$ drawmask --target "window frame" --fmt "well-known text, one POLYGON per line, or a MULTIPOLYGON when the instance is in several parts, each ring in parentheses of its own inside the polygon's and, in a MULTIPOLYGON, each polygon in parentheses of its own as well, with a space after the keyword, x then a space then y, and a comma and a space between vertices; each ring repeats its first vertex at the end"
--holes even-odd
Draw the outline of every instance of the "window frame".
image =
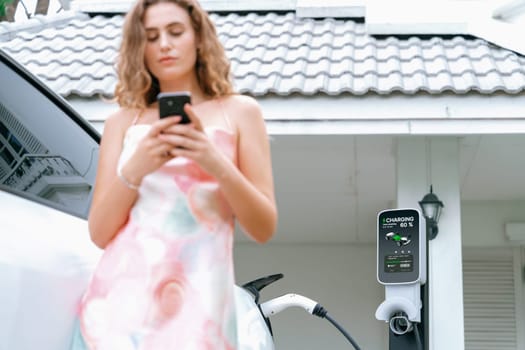
MULTIPOLYGON (((99 146, 101 137, 98 131, 93 127, 62 97, 53 91, 38 78, 30 72, 0 48, 0 64, 5 65, 7 69, 11 70, 31 87, 35 89, 37 93, 42 94, 42 97, 55 106, 69 118, 90 138, 99 146)), ((25 192, 18 191, 8 186, 0 184, 0 190, 13 195, 47 207, 52 208, 70 215, 85 219, 87 215, 83 215, 77 212, 68 210, 63 206, 38 197, 25 192)))

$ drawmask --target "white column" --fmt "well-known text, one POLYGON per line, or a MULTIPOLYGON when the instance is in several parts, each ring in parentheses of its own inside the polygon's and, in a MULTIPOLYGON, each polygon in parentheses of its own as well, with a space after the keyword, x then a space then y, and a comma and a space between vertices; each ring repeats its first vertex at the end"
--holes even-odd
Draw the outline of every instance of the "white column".
POLYGON ((458 350, 464 349, 463 287, 462 280, 462 258, 460 198, 459 159, 458 139, 454 137, 435 137, 426 139, 425 137, 401 137, 398 143, 397 158, 397 203, 400 208, 420 208, 418 203, 429 190, 430 184, 433 184, 434 192, 445 205, 439 224, 439 234, 429 245, 429 297, 429 350, 453 349, 458 350))

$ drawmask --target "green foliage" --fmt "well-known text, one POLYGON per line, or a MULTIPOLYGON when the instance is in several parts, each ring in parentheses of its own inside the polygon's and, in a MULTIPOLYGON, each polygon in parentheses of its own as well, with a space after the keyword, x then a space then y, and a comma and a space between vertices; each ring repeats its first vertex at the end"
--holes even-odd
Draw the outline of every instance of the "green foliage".
POLYGON ((13 1, 14 0, 0 0, 0 17, 5 16, 6 14, 6 9, 7 5, 13 1))

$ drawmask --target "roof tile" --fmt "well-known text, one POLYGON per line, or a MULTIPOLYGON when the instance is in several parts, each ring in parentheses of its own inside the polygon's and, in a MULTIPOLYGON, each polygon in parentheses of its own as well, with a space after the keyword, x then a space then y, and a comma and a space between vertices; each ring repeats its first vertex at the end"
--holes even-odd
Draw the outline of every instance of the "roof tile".
MULTIPOLYGON (((366 34, 366 24, 348 20, 327 18, 323 19, 297 18, 294 13, 244 14, 210 14, 231 63, 235 86, 240 92, 255 95, 276 94, 280 95, 299 94, 310 95, 320 93, 335 95, 347 93, 358 95, 369 93, 387 94, 396 91, 407 94, 422 92, 438 94, 449 90, 459 94, 475 91, 485 94, 501 91, 511 94, 523 93, 525 86, 525 58, 511 51, 494 46, 482 40, 458 36, 450 38, 440 37, 423 38, 417 37, 373 37, 366 34)), ((63 96, 74 95, 89 97, 99 94, 111 97, 116 81, 114 63, 117 56, 123 20, 122 15, 92 17, 79 13, 65 12, 60 15, 36 18, 23 25, 0 23, 0 46, 63 96)))
POLYGON ((517 93, 523 91, 523 87, 525 86, 525 71, 524 73, 522 69, 521 71, 515 71, 510 74, 505 76, 501 76, 502 80, 504 81, 505 91, 509 91, 513 93, 517 93))
POLYGON ((456 59, 452 59, 448 61, 448 68, 453 75, 457 76, 461 76, 463 73, 468 72, 474 72, 474 69, 472 65, 472 61, 466 56, 458 56, 460 57, 456 59))
POLYGON ((466 92, 473 89, 477 87, 479 83, 477 78, 473 71, 466 71, 461 74, 462 75, 457 75, 453 76, 453 82, 455 89, 456 90, 462 93, 466 92))
POLYGON ((402 91, 405 87, 404 77, 398 69, 397 71, 393 71, 388 74, 384 76, 380 76, 378 79, 378 91, 402 91))
POLYGON ((451 60, 457 60, 461 58, 468 58, 470 54, 469 48, 463 45, 455 45, 453 46, 447 46, 445 49, 445 55, 451 60))
POLYGON ((446 54, 445 49, 442 43, 439 41, 434 40, 435 42, 434 44, 430 45, 424 45, 422 51, 423 58, 428 62, 431 62, 436 60, 436 58, 441 57, 447 57, 446 54))
POLYGON ((511 58, 507 60, 501 60, 493 62, 495 66, 498 71, 505 75, 510 75, 514 72, 519 72, 522 68, 523 64, 519 64, 521 63, 516 59, 511 58))
POLYGON ((409 60, 403 60, 399 63, 401 63, 400 70, 402 72, 407 76, 411 76, 415 74, 415 73, 419 73, 426 74, 425 69, 425 63, 424 59, 420 56, 418 57, 416 56, 409 60))
POLYGON ((287 54, 282 57, 286 59, 286 60, 291 62, 308 57, 311 49, 308 45, 302 45, 293 50, 288 50, 287 54))
POLYGON ((305 84, 306 77, 302 74, 293 74, 295 75, 281 76, 280 83, 276 86, 276 90, 275 92, 279 94, 284 94, 281 92, 286 91, 286 94, 297 93, 302 92, 303 85, 305 84))
POLYGON ((301 93, 305 94, 306 95, 313 95, 315 94, 324 88, 325 81, 327 78, 325 74, 322 73, 312 77, 308 76, 307 76, 301 89, 300 88, 301 93))
POLYGON ((482 75, 480 79, 479 78, 480 88, 487 91, 491 90, 494 91, 501 89, 503 86, 504 82, 500 75, 495 71, 488 71, 486 75, 482 75))
POLYGON ((368 45, 363 46, 359 46, 355 45, 354 61, 357 63, 357 62, 361 62, 370 59, 376 60, 376 46, 374 42, 370 42, 366 44, 368 45))
POLYGON ((363 77, 368 74, 372 73, 377 76, 377 69, 378 61, 372 56, 368 56, 368 57, 361 61, 356 61, 354 65, 354 68, 353 73, 355 77, 363 77))
POLYGON ((400 49, 398 45, 394 45, 390 44, 391 45, 386 45, 382 46, 378 45, 376 49, 376 56, 379 61, 386 61, 391 58, 395 58, 399 59, 400 55, 400 49))
POLYGON ((403 78, 403 89, 399 90, 409 94, 413 94, 417 92, 421 89, 422 86, 426 86, 427 84, 427 77, 425 73, 424 75, 424 72, 420 70, 415 72, 411 75, 404 75, 403 78))
POLYGON ((429 91, 436 91, 443 92, 449 90, 453 90, 454 86, 452 79, 452 77, 448 71, 441 71, 435 75, 427 75, 428 87, 429 91))
MULTIPOLYGON (((235 70, 235 74, 237 75, 244 76, 251 74, 259 76, 261 74, 258 74, 260 69, 262 65, 260 60, 252 60, 250 61, 242 64, 238 64, 235 70)), ((269 73, 265 74, 269 76, 269 73)))
POLYGON ((341 77, 342 75, 351 73, 353 71, 353 67, 354 63, 350 56, 346 56, 348 57, 343 57, 338 61, 333 61, 330 63, 330 67, 329 69, 331 74, 330 75, 331 78, 341 77))
MULTIPOLYGON (((482 74, 486 74, 490 72, 494 72, 498 71, 498 67, 496 66, 492 57, 488 56, 484 56, 477 60, 473 60, 472 62, 472 66, 474 70, 474 71, 478 72, 482 74)), ((501 71, 497 73, 503 73, 501 71)))
MULTIPOLYGON (((260 65, 260 69, 256 72, 254 71, 258 76, 263 77, 268 77, 273 73, 277 71, 284 71, 283 67, 285 63, 282 59, 277 59, 267 64, 262 64, 260 65)), ((286 71, 290 71, 292 70, 288 70, 286 71)))
POLYGON ((325 89, 327 94, 331 94, 331 92, 336 91, 345 91, 350 85, 352 79, 352 75, 347 71, 348 72, 343 72, 341 75, 330 77, 327 80, 325 84, 325 89))
POLYGON ((469 48, 468 57, 471 59, 475 60, 479 60, 483 58, 483 57, 492 56, 492 51, 489 45, 478 45, 469 48))
MULTIPOLYGON (((334 61, 338 60, 338 57, 336 57, 332 56, 332 47, 329 45, 322 45, 324 46, 315 47, 310 50, 308 57, 308 61, 311 62, 319 62, 323 60, 327 60, 334 61)), ((329 69, 329 66, 326 68, 329 69)))
POLYGON ((268 50, 264 47, 264 54, 261 55, 257 57, 259 57, 265 62, 271 62, 279 59, 283 60, 287 58, 286 57, 288 53, 288 49, 283 45, 280 46, 278 46, 273 50, 268 50))
POLYGON ((425 70, 427 74, 432 75, 437 75, 441 72, 448 72, 450 73, 448 69, 448 63, 444 56, 436 56, 431 60, 426 60, 425 63, 425 70))
POLYGON ((388 60, 379 62, 377 71, 379 75, 384 76, 388 76, 392 74, 393 73, 401 73, 401 67, 399 57, 395 56, 391 56, 388 60))
POLYGON ((331 76, 332 74, 331 67, 332 61, 328 58, 323 58, 323 59, 316 61, 311 62, 311 61, 307 63, 305 71, 302 72, 308 76, 315 76, 321 74, 323 74, 327 76, 331 76))

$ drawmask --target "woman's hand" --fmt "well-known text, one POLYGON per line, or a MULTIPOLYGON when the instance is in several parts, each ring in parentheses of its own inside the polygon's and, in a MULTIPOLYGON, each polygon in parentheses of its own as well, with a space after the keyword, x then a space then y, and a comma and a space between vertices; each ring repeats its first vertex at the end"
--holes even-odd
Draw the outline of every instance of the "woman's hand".
POLYGON ((210 140, 204 131, 201 121, 194 111, 191 105, 186 104, 184 108, 192 123, 188 124, 174 124, 164 129, 163 132, 159 137, 162 141, 171 145, 170 153, 170 157, 176 157, 178 156, 185 157, 194 161, 202 167, 206 172, 215 177, 220 176, 222 167, 226 158, 221 151, 217 149, 215 145, 210 140))
POLYGON ((164 133, 176 124, 180 122, 181 118, 177 116, 160 119, 153 123, 150 130, 138 144, 136 149, 131 157, 123 167, 122 172, 125 178, 135 185, 140 184, 144 176, 156 170, 166 162, 174 157, 170 152, 173 147, 170 143, 164 140, 164 133))

